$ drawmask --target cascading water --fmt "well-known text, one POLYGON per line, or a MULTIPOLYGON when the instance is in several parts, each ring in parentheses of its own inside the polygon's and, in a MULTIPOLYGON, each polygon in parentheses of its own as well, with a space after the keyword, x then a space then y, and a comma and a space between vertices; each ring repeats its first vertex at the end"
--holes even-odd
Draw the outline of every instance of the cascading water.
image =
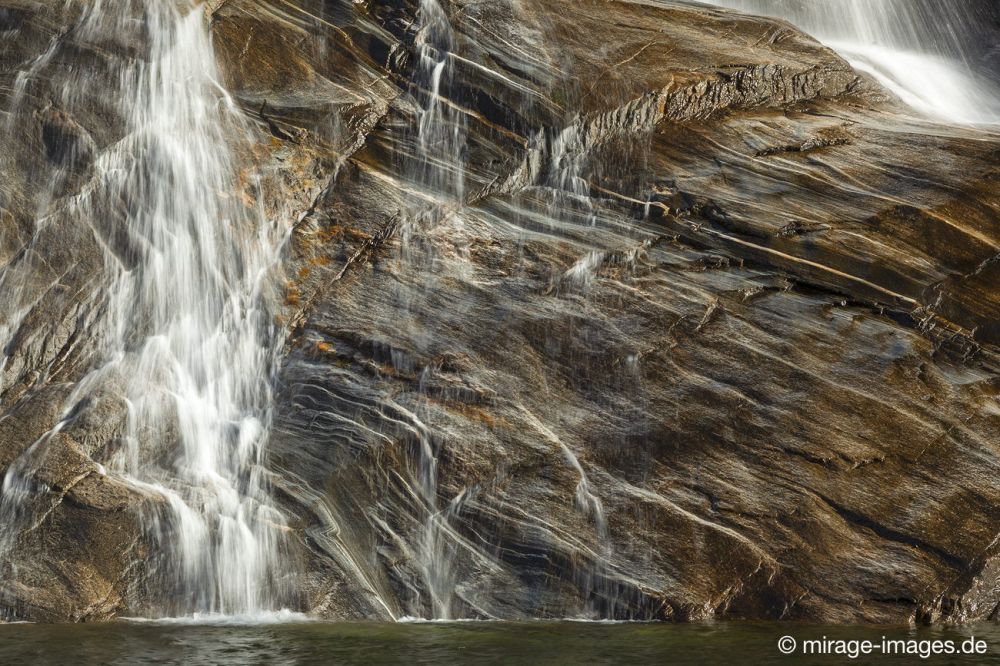
POLYGON ((447 14, 437 0, 421 0, 418 12, 418 28, 415 41, 418 52, 418 61, 415 76, 419 104, 417 140, 419 179, 437 194, 443 194, 461 202, 464 195, 463 159, 466 131, 464 115, 452 107, 442 94, 451 82, 453 65, 451 55, 454 45, 454 34, 447 14))
POLYGON ((1000 95, 995 78, 978 71, 977 57, 968 44, 977 22, 985 18, 972 2, 960 0, 714 0, 709 4, 786 19, 838 51, 857 69, 872 75, 905 103, 920 113, 946 121, 967 124, 990 124, 1000 122, 1000 95))
POLYGON ((567 123, 565 127, 547 142, 540 142, 549 160, 548 172, 541 182, 550 189, 552 198, 549 207, 549 215, 554 219, 573 217, 569 212, 579 208, 586 215, 588 224, 593 226, 596 222, 594 207, 589 183, 585 176, 589 153, 581 118, 575 117, 567 123))
MULTIPOLYGON (((418 106, 413 146, 414 154, 408 165, 407 178, 425 189, 425 197, 414 202, 404 214, 402 229, 402 259, 423 271, 428 282, 434 279, 434 257, 422 255, 419 235, 450 216, 459 215, 463 205, 466 129, 464 114, 452 106, 446 96, 452 79, 452 53, 455 37, 448 15, 438 0, 421 0, 418 8, 416 33, 414 41, 417 52, 414 95, 418 106)), ((420 434, 416 446, 414 485, 425 515, 415 553, 426 593, 426 603, 417 595, 410 612, 415 616, 428 614, 430 619, 451 619, 457 575, 452 566, 455 548, 455 537, 448 521, 461 505, 462 494, 443 508, 439 499, 437 452, 421 415, 413 414, 411 418, 420 434)))
MULTIPOLYGON (((80 219, 109 219, 122 226, 107 243, 107 275, 100 288, 108 293, 107 315, 96 368, 78 384, 61 421, 6 475, 1 508, 5 516, 16 516, 18 498, 29 482, 32 460, 96 392, 119 393, 128 407, 124 444, 108 459, 107 470, 159 499, 142 516, 158 556, 150 563, 152 585, 164 598, 141 610, 157 615, 199 613, 258 614, 290 603, 278 570, 284 519, 269 500, 262 456, 269 429, 271 402, 270 380, 280 338, 269 306, 268 275, 285 237, 281 229, 240 198, 248 183, 240 182, 238 155, 230 148, 248 136, 241 114, 221 88, 203 6, 196 0, 145 0, 89 6, 76 23, 78 38, 97 41, 140 28, 138 43, 149 44, 146 57, 121 61, 120 90, 109 91, 126 123, 125 136, 98 156, 93 179, 73 202, 69 214, 80 219)), ((77 91, 68 88, 63 101, 71 105, 77 91)), ((68 87, 88 85, 80 79, 68 87)))
MULTIPOLYGON (((217 90, 215 64, 202 12, 193 10, 183 17, 167 3, 152 3, 147 11, 153 25, 153 55, 150 65, 136 71, 137 102, 130 120, 143 155, 124 184, 141 203, 130 224, 145 246, 142 275, 132 271, 121 276, 116 289, 120 322, 146 321, 150 324, 139 352, 137 380, 130 387, 129 450, 125 470, 142 479, 141 432, 174 421, 183 451, 163 478, 149 479, 169 487, 176 561, 183 570, 182 584, 198 601, 194 608, 226 613, 257 612, 274 606, 266 582, 276 574, 276 529, 284 522, 268 502, 263 487, 261 456, 267 435, 270 404, 269 375, 275 358, 275 333, 261 293, 263 275, 276 262, 281 233, 225 194, 236 192, 234 160, 227 150, 226 126, 239 133, 239 114, 217 90)), ((121 330, 123 347, 127 347, 131 331, 121 330)))

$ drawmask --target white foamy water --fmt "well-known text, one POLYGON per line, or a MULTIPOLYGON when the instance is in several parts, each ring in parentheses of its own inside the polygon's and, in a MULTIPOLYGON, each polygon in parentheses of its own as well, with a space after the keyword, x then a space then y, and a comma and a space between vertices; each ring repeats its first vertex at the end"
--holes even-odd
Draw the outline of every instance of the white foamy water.
POLYGON ((285 520, 269 502, 262 476, 262 455, 270 424, 270 374, 276 359, 274 323, 267 309, 264 278, 278 257, 281 231, 239 200, 238 163, 228 147, 245 132, 240 114, 220 87, 206 20, 200 7, 178 8, 168 0, 146 3, 145 14, 151 49, 150 62, 137 63, 124 73, 123 111, 129 119, 130 133, 104 165, 106 194, 132 201, 127 227, 137 254, 135 268, 117 271, 112 288, 114 333, 108 346, 114 361, 128 364, 125 395, 129 405, 127 445, 115 463, 129 477, 159 487, 170 508, 153 528, 170 555, 166 563, 168 581, 181 587, 172 594, 191 605, 187 610, 244 615, 275 608, 278 543, 285 520))
MULTIPOLYGON (((271 378, 280 337, 272 315, 269 272, 277 261, 285 232, 244 199, 255 183, 236 152, 250 140, 242 115, 221 87, 203 5, 192 0, 123 1, 119 3, 92 3, 76 21, 77 39, 99 43, 124 35, 149 50, 138 57, 118 60, 120 88, 106 91, 126 122, 125 136, 98 156, 94 179, 70 205, 70 218, 109 220, 105 276, 98 288, 107 295, 107 312, 101 332, 100 354, 91 373, 79 383, 66 409, 66 420, 97 393, 112 393, 129 407, 124 443, 112 456, 107 469, 157 499, 142 517, 154 549, 149 565, 154 600, 149 614, 247 618, 270 617, 289 600, 278 570, 285 520, 269 499, 262 458, 271 423, 271 378)), ((6 474, 1 512, 4 517, 18 518, 18 504, 29 487, 33 462, 48 443, 45 436, 6 474)), ((62 98, 70 106, 89 82, 83 76, 67 85, 62 98)))
POLYGON ((303 613, 295 612, 286 609, 277 611, 264 611, 242 615, 228 615, 213 613, 194 613, 188 616, 154 618, 134 617, 124 617, 119 619, 124 622, 140 624, 163 626, 262 626, 282 624, 298 624, 318 622, 316 618, 303 613))
POLYGON ((979 18, 971 3, 961 0, 801 0, 714 0, 706 3, 752 13, 786 19, 837 51, 857 69, 870 74, 913 109, 923 115, 960 124, 1000 124, 1000 92, 989 78, 978 71, 968 42, 970 29, 979 18))

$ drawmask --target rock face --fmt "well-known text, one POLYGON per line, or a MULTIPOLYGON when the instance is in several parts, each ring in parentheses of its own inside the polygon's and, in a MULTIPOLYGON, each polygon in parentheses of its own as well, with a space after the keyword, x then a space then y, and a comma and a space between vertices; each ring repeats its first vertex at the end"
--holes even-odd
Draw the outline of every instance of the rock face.
MULTIPOLYGON (((300 592, 299 609, 328 618, 469 617, 776 618, 834 622, 952 621, 993 617, 999 605, 997 549, 1000 532, 1000 134, 915 120, 896 100, 829 50, 785 23, 678 2, 627 0, 454 0, 440 3, 453 29, 451 51, 435 92, 420 71, 430 4, 399 1, 221 0, 204 8, 227 89, 255 125, 253 164, 263 178, 256 204, 288 227, 281 320, 286 331, 266 467, 294 539, 286 570, 300 592), (430 144, 418 129, 430 113, 450 128, 430 144), (429 151, 458 161, 421 162, 429 151)), ((30 484, 4 488, 5 519, 0 591, 8 616, 44 620, 98 620, 145 607, 146 541, 137 509, 160 500, 103 467, 120 443, 125 406, 111 391, 92 396, 80 416, 61 413, 92 360, 95 326, 106 315, 101 247, 126 233, 113 220, 79 219, 70 204, 91 178, 96 158, 123 135, 121 120, 102 94, 108 59, 143 57, 140 35, 95 46, 75 23, 74 2, 61 14, 30 0, 0 0, 3 153, 0 157, 0 291, 6 300, 0 385, 0 469, 17 470, 30 484), (93 79, 73 100, 60 93, 83 70, 93 79)))

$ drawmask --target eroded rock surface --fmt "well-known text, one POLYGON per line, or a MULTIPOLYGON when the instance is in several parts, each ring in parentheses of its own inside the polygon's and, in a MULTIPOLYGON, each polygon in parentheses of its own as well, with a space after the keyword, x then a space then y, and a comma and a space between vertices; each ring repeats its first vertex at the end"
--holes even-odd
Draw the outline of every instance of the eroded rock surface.
MULTIPOLYGON (((287 224, 282 317, 287 330, 267 466, 295 539, 287 567, 301 592, 300 609, 330 618, 467 617, 776 618, 839 622, 986 619, 998 609, 996 544, 1000 529, 1000 356, 1000 136, 986 129, 948 127, 919 119, 830 50, 782 22, 668 1, 516 0, 442 2, 456 36, 442 103, 463 119, 462 163, 437 165, 449 177, 462 170, 463 200, 436 191, 413 165, 419 152, 418 5, 401 1, 228 0, 209 3, 207 15, 227 89, 253 122, 261 207, 287 224)), ((144 606, 143 533, 134 507, 158 500, 98 467, 117 447, 125 406, 106 394, 49 439, 69 394, 91 363, 93 326, 105 315, 99 244, 122 240, 116 222, 61 214, 91 176, 95 160, 124 130, 101 91, 106 59, 140 57, 135 35, 97 49, 73 31, 73 2, 62 16, 31 0, 0 0, 2 107, 10 135, 0 159, 0 288, 25 295, 0 320, 5 345, 0 386, 0 468, 26 464, 35 483, 3 569, 3 602, 14 616, 46 620, 102 619, 144 606), (82 99, 60 99, 65 80, 85 70, 93 79, 82 99)))

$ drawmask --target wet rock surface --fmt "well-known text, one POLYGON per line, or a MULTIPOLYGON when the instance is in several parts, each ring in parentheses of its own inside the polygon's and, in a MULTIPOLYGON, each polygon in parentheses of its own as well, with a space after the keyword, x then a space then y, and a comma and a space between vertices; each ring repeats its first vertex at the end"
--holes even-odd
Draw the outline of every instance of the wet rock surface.
MULTIPOLYGON (((210 2, 206 14, 226 88, 253 124, 257 190, 237 193, 289 228, 281 279, 286 344, 279 368, 267 465, 272 491, 288 519, 294 545, 287 562, 303 610, 330 618, 469 617, 574 617, 687 620, 727 617, 850 622, 950 621, 993 617, 998 606, 996 544, 1000 528, 1000 355, 1000 134, 918 120, 874 82, 790 24, 677 2, 528 0, 442 2, 455 34, 449 74, 439 99, 464 126, 459 162, 435 165, 435 177, 462 178, 461 198, 443 193, 414 163, 421 148, 420 14, 418 4, 401 1, 226 0, 210 2)), ((0 0, 0 121, 11 129, 0 160, 0 289, 23 295, 0 320, 0 468, 23 467, 36 485, 4 550, 0 592, 9 616, 42 620, 99 620, 145 607, 144 533, 135 509, 159 500, 101 468, 119 445, 126 404, 97 394, 79 414, 62 414, 70 394, 92 363, 94 326, 105 316, 102 246, 129 243, 117 220, 80 219, 69 205, 92 176, 96 157, 123 136, 121 120, 101 92, 108 59, 142 57, 136 34, 97 48, 74 31, 73 2, 62 15, 30 0, 0 0), (81 99, 63 100, 62 84, 85 70, 93 80, 81 99)))

